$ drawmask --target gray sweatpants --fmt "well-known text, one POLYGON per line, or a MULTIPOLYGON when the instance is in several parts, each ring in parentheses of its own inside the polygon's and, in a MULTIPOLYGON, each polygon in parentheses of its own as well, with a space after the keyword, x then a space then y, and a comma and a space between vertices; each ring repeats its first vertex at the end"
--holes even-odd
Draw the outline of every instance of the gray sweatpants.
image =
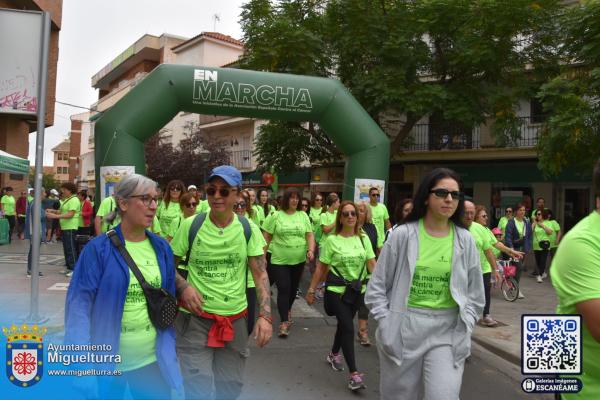
POLYGON ((409 308, 401 319, 402 361, 400 366, 390 360, 386 354, 379 351, 380 369, 380 385, 381 399, 386 400, 390 399, 415 400, 421 397, 421 391, 424 390, 422 398, 426 400, 458 400, 464 367, 464 360, 456 368, 452 348, 453 334, 456 326, 458 315, 458 309, 444 310, 409 308))
POLYGON ((212 399, 222 400, 227 399, 235 399, 240 395, 243 384, 243 376, 246 358, 250 355, 247 347, 248 337, 246 318, 239 318, 232 323, 235 334, 233 342, 227 342, 224 348, 212 348, 206 346, 207 342, 208 332, 213 323, 211 320, 180 312, 175 322, 177 337, 176 347, 184 382, 185 396, 186 400, 197 399, 205 400, 212 399))

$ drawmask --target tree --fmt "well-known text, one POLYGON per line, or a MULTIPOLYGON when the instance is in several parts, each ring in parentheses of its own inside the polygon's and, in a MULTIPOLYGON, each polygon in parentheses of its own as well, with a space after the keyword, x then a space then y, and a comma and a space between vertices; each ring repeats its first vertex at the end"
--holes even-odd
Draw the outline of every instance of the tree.
MULTIPOLYGON (((243 6, 241 17, 241 25, 244 32, 245 53, 240 62, 240 68, 316 76, 328 76, 331 71, 331 62, 330 51, 323 22, 323 15, 327 1, 321 0, 283 0, 276 2, 265 0, 251 0, 243 6)), ((260 127, 260 134, 257 139, 255 151, 259 167, 268 170, 272 167, 278 172, 290 172, 306 161, 310 162, 328 160, 338 157, 339 153, 329 139, 325 137, 317 125, 282 121, 272 121, 260 127)))
MULTIPOLYGON (((43 173, 42 176, 42 187, 46 190, 55 189, 59 190, 60 184, 55 178, 54 174, 50 173, 51 174, 43 173)), ((34 169, 30 169, 30 172, 28 178, 29 187, 34 188, 35 171, 34 169)))
POLYGON ((599 156, 600 146, 600 26, 600 1, 589 1, 570 9, 561 20, 562 32, 562 40, 565 44, 564 53, 564 66, 561 74, 542 86, 539 95, 549 116, 545 132, 540 139, 538 147, 540 168, 551 175, 557 174, 566 166, 571 166, 583 171, 591 171, 592 167, 599 156))
MULTIPOLYGON (((276 4, 267 0, 249 1, 242 14, 242 27, 247 48, 243 65, 254 69, 324 76, 334 75, 342 81, 377 123, 386 115, 399 115, 393 128, 387 130, 391 140, 392 156, 400 152, 415 124, 426 115, 437 115, 439 119, 470 127, 480 124, 491 118, 510 118, 513 109, 520 98, 533 96, 548 76, 557 73, 559 56, 556 46, 556 16, 560 9, 558 0, 481 0, 453 0, 403 1, 381 0, 281 1, 276 4)), ((505 129, 495 129, 499 140, 511 133, 505 129)), ((277 161, 261 150, 258 155, 261 160, 277 161)))
POLYGON ((184 137, 180 142, 178 147, 174 148, 170 143, 166 143, 163 137, 158 133, 145 143, 145 152, 148 176, 165 186, 171 179, 179 179, 189 184, 204 182, 210 171, 215 166, 231 163, 231 154, 226 148, 224 142, 209 137, 201 132, 197 123, 189 122, 185 125, 184 137))
POLYGON ((510 114, 520 98, 531 97, 548 74, 556 70, 557 58, 553 37, 556 28, 551 22, 559 9, 558 2, 553 0, 532 2, 527 0, 493 1, 452 0, 399 1, 334 0, 328 5, 327 20, 331 31, 332 45, 338 58, 337 75, 377 121, 383 113, 397 113, 403 116, 398 122, 397 133, 392 139, 391 154, 398 154, 414 125, 425 116, 435 114, 440 120, 449 121, 467 127, 479 125, 488 119, 510 114))

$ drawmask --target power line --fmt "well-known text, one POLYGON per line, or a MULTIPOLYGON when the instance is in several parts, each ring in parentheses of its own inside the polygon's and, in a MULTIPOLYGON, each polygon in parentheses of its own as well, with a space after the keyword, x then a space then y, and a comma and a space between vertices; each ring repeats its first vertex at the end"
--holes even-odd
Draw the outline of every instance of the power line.
POLYGON ((55 100, 56 103, 60 104, 77 108, 85 109, 89 111, 93 111, 90 108, 76 105, 68 103, 55 100))

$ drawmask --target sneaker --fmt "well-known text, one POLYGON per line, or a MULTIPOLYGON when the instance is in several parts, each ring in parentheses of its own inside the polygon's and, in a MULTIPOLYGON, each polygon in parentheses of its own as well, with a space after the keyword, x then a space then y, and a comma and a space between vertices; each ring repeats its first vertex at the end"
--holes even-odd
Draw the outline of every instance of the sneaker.
POLYGON ((357 335, 357 339, 361 346, 367 347, 371 346, 371 343, 369 339, 368 332, 367 330, 360 330, 357 335))
POLYGON ((279 327, 279 330, 278 337, 283 338, 287 338, 289 335, 289 322, 282 322, 279 327))
POLYGON ((488 327, 494 327, 498 325, 498 322, 493 319, 490 315, 485 315, 481 322, 482 325, 488 327))
POLYGON ((71 277, 73 275, 73 271, 69 271, 69 272, 65 274, 66 276, 67 277, 71 277))
MULTIPOLYGON (((31 278, 31 273, 29 270, 27 273, 27 278, 31 278)), ((43 275, 44 274, 40 271, 39 270, 38 276, 42 277, 43 275)))
POLYGON ((537 281, 537 283, 542 283, 543 281, 542 276, 538 275, 536 279, 537 281))
POLYGON ((364 383, 364 374, 357 372, 355 372, 350 375, 350 379, 348 384, 348 388, 353 391, 366 388, 366 385, 364 383))
POLYGON ((518 298, 520 299, 524 299, 525 297, 519 289, 518 298))
POLYGON ((545 271, 542 275, 542 279, 546 279, 548 276, 546 272, 545 271))
POLYGON ((338 371, 342 371, 344 370, 343 361, 342 355, 340 353, 334 354, 330 352, 327 357, 327 361, 331 366, 333 370, 338 371))

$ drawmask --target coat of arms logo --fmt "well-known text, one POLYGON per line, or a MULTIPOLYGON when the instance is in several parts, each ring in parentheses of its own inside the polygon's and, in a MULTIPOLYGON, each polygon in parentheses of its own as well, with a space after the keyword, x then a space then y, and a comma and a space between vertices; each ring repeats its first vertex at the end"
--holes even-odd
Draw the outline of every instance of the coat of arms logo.
POLYGON ((8 379, 14 384, 20 387, 28 387, 33 385, 40 381, 43 375, 43 356, 44 352, 43 335, 47 332, 46 328, 39 327, 36 325, 31 326, 24 324, 19 327, 13 325, 9 328, 3 327, 3 333, 7 337, 6 352, 6 371, 8 379))

